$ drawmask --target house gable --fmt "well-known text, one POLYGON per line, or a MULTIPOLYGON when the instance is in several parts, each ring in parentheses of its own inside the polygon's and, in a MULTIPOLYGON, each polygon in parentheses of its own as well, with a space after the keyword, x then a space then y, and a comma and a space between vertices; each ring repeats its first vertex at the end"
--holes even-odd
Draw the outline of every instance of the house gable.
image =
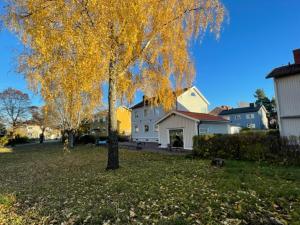
POLYGON ((200 113, 208 113, 208 107, 209 103, 205 97, 202 94, 196 87, 191 87, 179 96, 177 98, 176 106, 176 110, 183 111, 195 112, 200 113))

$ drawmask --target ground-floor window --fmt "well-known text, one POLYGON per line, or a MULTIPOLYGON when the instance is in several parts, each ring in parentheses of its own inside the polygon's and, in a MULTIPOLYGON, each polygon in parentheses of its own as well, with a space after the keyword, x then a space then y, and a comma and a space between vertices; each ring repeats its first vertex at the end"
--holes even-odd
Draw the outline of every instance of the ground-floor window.
POLYGON ((252 123, 246 125, 248 126, 246 127, 254 129, 255 128, 255 124, 250 124, 252 123))
POLYGON ((177 147, 182 148, 184 147, 183 136, 183 129, 172 129, 174 130, 169 130, 170 145, 173 147, 177 147))

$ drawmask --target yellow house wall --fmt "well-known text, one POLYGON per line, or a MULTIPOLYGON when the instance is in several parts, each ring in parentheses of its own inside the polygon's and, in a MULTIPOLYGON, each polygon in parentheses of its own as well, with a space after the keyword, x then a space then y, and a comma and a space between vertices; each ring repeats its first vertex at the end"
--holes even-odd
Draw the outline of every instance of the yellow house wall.
POLYGON ((117 107, 117 112, 118 130, 119 134, 131 135, 131 110, 128 109, 124 107, 119 107, 118 109, 117 107))

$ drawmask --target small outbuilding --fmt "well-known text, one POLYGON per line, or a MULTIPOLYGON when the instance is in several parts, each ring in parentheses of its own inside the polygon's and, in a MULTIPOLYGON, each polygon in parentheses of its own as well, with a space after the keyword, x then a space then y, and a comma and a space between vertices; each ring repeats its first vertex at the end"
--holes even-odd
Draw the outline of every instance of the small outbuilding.
POLYGON ((159 143, 161 148, 166 148, 169 146, 176 148, 181 148, 189 150, 192 150, 193 146, 193 137, 197 135, 210 134, 228 134, 239 131, 239 129, 233 129, 231 125, 230 126, 230 121, 220 116, 211 115, 209 114, 199 113, 180 111, 171 111, 155 123, 158 125, 159 133, 159 143))

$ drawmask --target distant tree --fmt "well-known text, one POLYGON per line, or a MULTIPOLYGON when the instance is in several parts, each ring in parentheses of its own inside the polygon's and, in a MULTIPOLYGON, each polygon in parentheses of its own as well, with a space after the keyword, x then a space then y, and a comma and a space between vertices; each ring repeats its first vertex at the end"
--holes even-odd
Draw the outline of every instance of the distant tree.
POLYGON ((257 89, 255 92, 254 96, 256 99, 256 105, 263 105, 266 109, 268 113, 267 114, 268 119, 270 128, 275 129, 278 127, 277 122, 277 121, 276 102, 274 97, 270 100, 266 95, 263 89, 257 89))
POLYGON ((45 107, 30 106, 29 109, 30 115, 31 113, 31 117, 30 119, 32 123, 40 127, 40 128, 42 132, 40 137, 42 137, 42 139, 40 139, 40 142, 43 143, 44 141, 44 133, 46 128, 49 127, 49 124, 47 119, 45 115, 45 107))
POLYGON ((266 95, 263 89, 257 89, 254 95, 255 98, 257 99, 255 103, 257 104, 255 105, 263 105, 267 110, 269 113, 272 109, 271 102, 269 98, 266 95))
POLYGON ((27 118, 30 102, 28 94, 24 93, 21 91, 16 89, 10 88, 7 89, 0 93, 0 112, 1 116, 8 126, 9 125, 11 128, 11 136, 14 137, 14 134, 15 130, 20 123, 27 118))
POLYGON ((6 128, 4 124, 0 121, 0 137, 5 135, 6 133, 6 128))

